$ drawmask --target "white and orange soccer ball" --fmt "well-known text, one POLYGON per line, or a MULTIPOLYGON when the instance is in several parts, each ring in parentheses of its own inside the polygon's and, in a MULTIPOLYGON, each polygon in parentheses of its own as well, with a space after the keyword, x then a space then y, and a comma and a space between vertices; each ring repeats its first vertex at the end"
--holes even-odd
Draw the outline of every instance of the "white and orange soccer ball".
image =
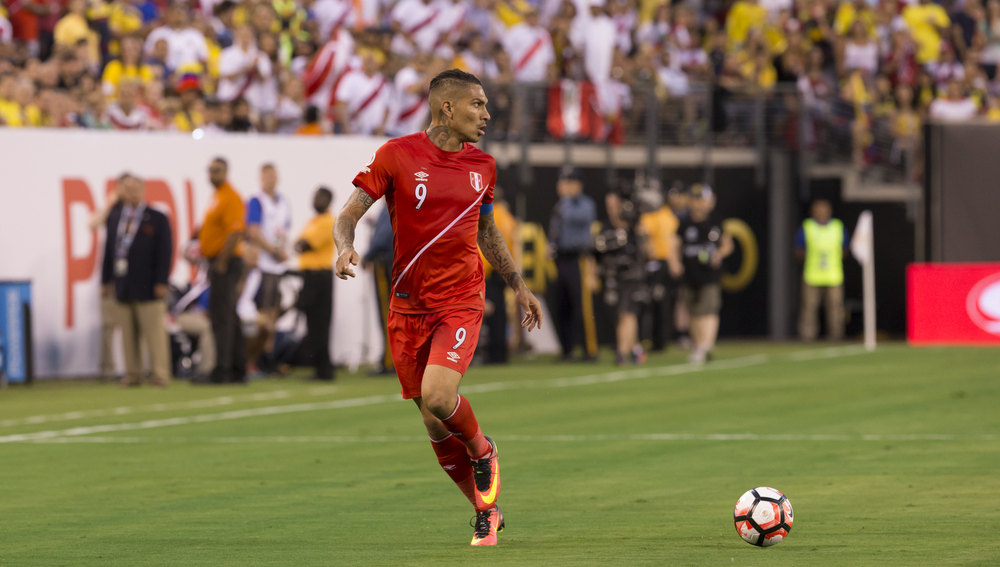
POLYGON ((794 516, 792 507, 786 496, 776 489, 768 487, 758 487, 743 494, 736 504, 734 512, 735 528, 742 539, 752 545, 763 547, 775 545, 787 537, 792 527, 794 516))

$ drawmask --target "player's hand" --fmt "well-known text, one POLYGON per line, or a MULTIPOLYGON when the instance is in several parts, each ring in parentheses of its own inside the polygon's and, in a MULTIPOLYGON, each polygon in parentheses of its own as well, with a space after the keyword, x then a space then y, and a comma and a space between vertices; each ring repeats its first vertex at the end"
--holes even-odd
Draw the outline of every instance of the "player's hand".
POLYGON ((348 276, 353 278, 355 275, 354 271, 350 267, 358 264, 360 260, 360 256, 353 250, 346 251, 339 255, 336 262, 335 271, 337 277, 343 280, 347 280, 348 276))
POLYGON ((530 332, 533 328, 541 328, 542 319, 543 317, 540 303, 530 291, 524 286, 516 292, 516 299, 526 314, 521 323, 522 327, 526 329, 530 332))

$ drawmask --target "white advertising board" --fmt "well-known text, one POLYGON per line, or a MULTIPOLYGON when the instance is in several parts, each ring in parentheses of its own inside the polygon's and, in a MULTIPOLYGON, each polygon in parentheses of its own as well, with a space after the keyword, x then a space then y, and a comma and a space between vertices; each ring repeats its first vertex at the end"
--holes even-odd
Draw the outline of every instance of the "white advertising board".
MULTIPOLYGON (((106 205, 109 185, 125 170, 147 179, 147 200, 170 217, 175 238, 172 282, 188 282, 192 270, 181 254, 194 229, 200 225, 214 190, 208 181, 207 164, 218 155, 229 162, 230 180, 245 201, 259 191, 260 166, 273 162, 279 174, 279 189, 291 202, 293 218, 292 237, 296 237, 313 214, 311 197, 318 186, 327 186, 336 194, 332 210, 338 211, 353 189, 350 181, 385 140, 365 137, 206 136, 197 141, 187 134, 0 129, 0 280, 31 280, 33 288, 33 327, 35 374, 41 377, 93 376, 98 373, 100 334, 99 280, 105 230, 91 231, 87 225, 92 214, 106 205)), ((331 353, 336 363, 372 363, 380 356, 383 343, 371 276, 356 268, 357 279, 344 282, 335 279, 335 303, 331 353)), ((384 204, 380 200, 357 228, 358 251, 365 253, 375 220, 384 204)))

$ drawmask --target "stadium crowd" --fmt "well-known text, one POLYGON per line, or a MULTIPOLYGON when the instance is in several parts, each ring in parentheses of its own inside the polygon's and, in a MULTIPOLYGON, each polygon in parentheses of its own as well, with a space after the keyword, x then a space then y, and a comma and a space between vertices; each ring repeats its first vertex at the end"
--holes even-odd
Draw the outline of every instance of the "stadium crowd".
POLYGON ((722 143, 740 141, 738 123, 747 110, 729 99, 735 94, 777 91, 769 104, 771 136, 792 146, 829 138, 843 140, 857 166, 919 154, 921 123, 928 118, 999 120, 1000 0, 956 0, 949 6, 926 0, 549 0, 209 0, 171 3, 167 0, 5 0, 0 10, 0 125, 229 132, 406 134, 420 130, 427 123, 426 90, 428 77, 451 65, 472 72, 490 83, 495 138, 518 131, 516 105, 523 101, 531 118, 545 115, 546 136, 622 140, 622 131, 641 130, 645 97, 632 96, 639 90, 654 92, 676 126, 680 144, 711 125, 722 143), (694 102, 701 85, 712 85, 714 112, 694 102), (516 83, 529 83, 545 90, 518 91, 516 83))

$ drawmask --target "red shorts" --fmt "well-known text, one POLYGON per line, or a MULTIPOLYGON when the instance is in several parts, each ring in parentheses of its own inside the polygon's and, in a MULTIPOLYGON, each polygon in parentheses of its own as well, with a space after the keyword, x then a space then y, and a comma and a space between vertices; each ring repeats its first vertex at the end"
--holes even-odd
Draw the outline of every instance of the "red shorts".
POLYGON ((388 318, 388 332, 393 362, 401 387, 401 394, 404 399, 420 398, 422 378, 427 365, 438 365, 453 369, 464 375, 471 361, 477 345, 483 314, 482 310, 461 309, 457 310, 418 314, 407 314, 390 311, 388 318))

